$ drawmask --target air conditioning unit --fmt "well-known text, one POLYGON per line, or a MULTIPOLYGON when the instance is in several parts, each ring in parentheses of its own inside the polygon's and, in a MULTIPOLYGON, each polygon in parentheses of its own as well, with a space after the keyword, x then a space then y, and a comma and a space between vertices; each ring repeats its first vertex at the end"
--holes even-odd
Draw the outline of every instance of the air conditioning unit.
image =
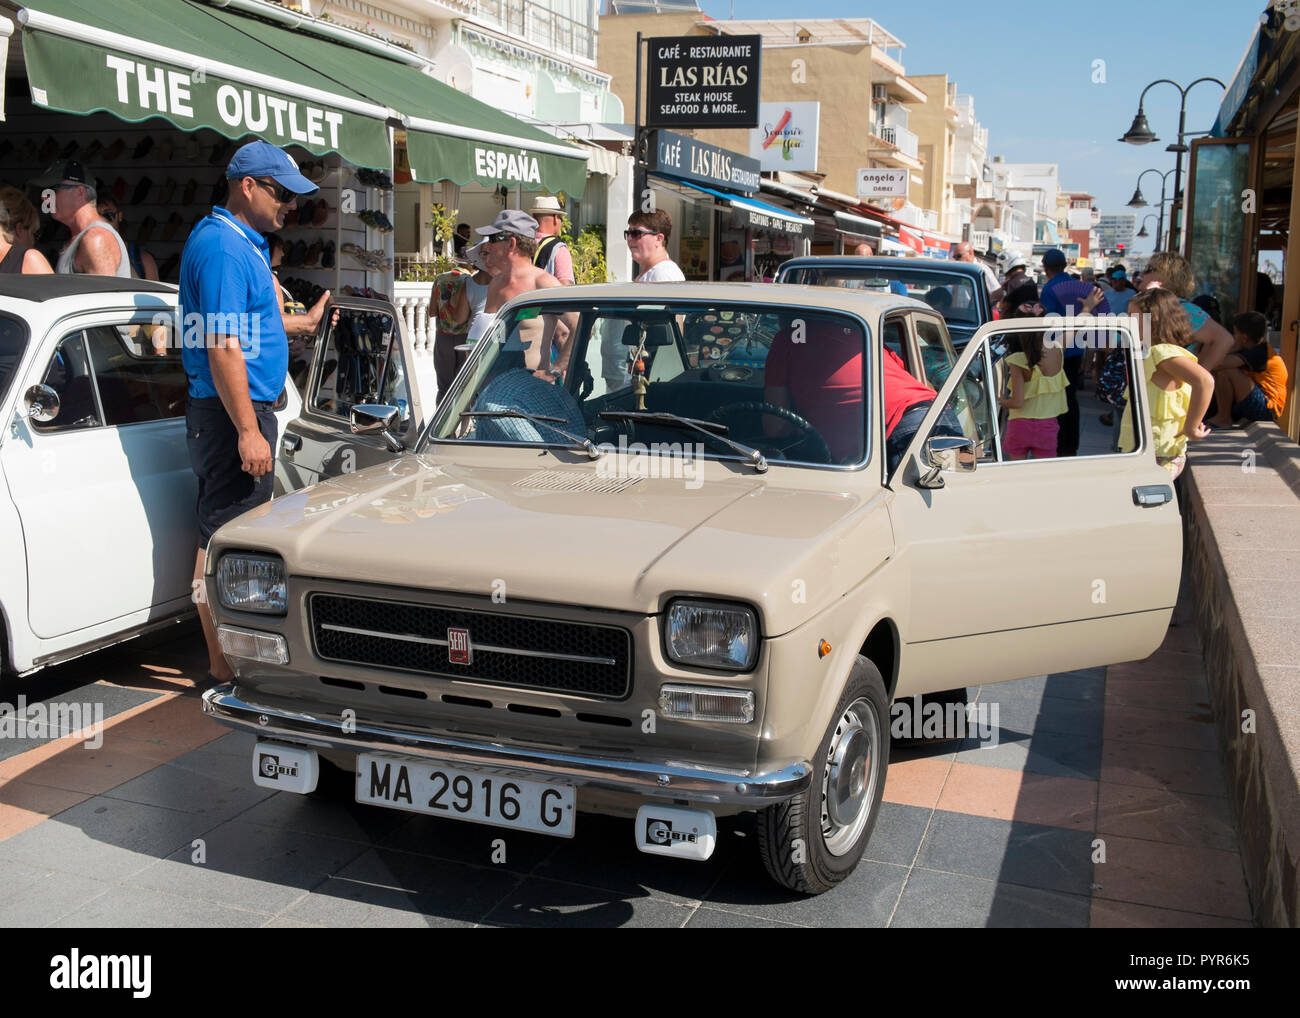
POLYGON ((872 84, 872 99, 873 103, 882 103, 888 101, 887 84, 872 84))

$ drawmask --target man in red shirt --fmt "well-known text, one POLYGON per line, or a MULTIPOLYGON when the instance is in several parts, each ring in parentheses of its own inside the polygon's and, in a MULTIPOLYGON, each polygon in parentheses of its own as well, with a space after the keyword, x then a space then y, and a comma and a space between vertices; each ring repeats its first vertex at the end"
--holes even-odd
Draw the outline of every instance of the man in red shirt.
MULTIPOLYGON (((790 326, 777 333, 765 363, 765 402, 790 409, 807 419, 825 439, 834 463, 853 464, 862 459, 866 417, 863 396, 863 336, 860 328, 829 319, 807 319, 801 341, 796 343, 790 326)), ((937 392, 912 376, 898 356, 884 349, 883 371, 888 467, 892 474, 934 399, 937 392)), ((789 426, 772 415, 765 422, 765 433, 772 437, 788 433, 789 426)), ((956 433, 949 430, 954 421, 945 420, 936 427, 936 434, 956 433)))

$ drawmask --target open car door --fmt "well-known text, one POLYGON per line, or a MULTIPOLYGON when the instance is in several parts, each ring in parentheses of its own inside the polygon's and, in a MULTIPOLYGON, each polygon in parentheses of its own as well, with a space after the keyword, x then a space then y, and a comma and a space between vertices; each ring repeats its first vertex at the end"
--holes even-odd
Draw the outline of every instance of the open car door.
POLYGON ((344 297, 333 302, 334 314, 327 312, 311 354, 309 369, 302 386, 302 414, 282 432, 276 463, 277 491, 291 491, 341 473, 349 473, 386 461, 399 454, 380 434, 352 434, 349 419, 351 407, 360 404, 388 404, 399 408, 400 422, 394 435, 405 448, 411 447, 427 420, 430 407, 422 398, 412 363, 413 351, 401 317, 389 301, 344 297))
POLYGON ((1079 318, 1072 335, 1058 328, 1056 341, 1086 343, 1100 355, 1124 357, 1130 385, 1126 406, 1110 409, 1088 393, 1080 394, 1081 440, 1078 455, 1013 461, 1006 455, 998 408, 1007 372, 1003 362, 1021 335, 1051 330, 1051 319, 1025 319, 984 324, 963 352, 889 482, 896 495, 890 509, 899 549, 911 579, 910 609, 900 624, 903 668, 899 696, 1143 658, 1160 645, 1176 601, 1181 566, 1181 523, 1170 474, 1157 463, 1153 450, 1140 343, 1129 320, 1079 318), (1121 437, 1122 420, 1105 424, 1105 410, 1130 420, 1121 437), (965 440, 948 438, 955 422, 965 440))

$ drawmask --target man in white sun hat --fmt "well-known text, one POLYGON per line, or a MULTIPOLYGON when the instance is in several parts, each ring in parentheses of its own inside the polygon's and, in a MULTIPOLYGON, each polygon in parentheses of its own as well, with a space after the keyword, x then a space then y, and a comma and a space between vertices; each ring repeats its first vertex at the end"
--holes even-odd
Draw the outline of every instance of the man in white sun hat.
POLYGON ((557 278, 563 285, 575 285, 575 277, 571 253, 560 237, 564 214, 559 198, 550 196, 543 196, 536 199, 529 213, 538 223, 536 234, 537 249, 532 263, 557 278))

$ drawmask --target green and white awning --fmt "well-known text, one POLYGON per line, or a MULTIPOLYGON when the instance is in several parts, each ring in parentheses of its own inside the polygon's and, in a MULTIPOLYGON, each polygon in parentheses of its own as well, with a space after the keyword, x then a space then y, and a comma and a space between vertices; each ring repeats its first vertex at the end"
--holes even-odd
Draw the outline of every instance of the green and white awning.
POLYGON ((31 0, 20 13, 24 55, 34 102, 48 108, 78 114, 107 111, 131 123, 158 116, 187 131, 209 128, 234 140, 254 135, 279 146, 298 145, 317 155, 335 151, 355 165, 385 169, 392 167, 389 124, 406 126, 409 158, 416 180, 495 184, 582 193, 586 153, 454 89, 409 64, 196 0, 31 0))

